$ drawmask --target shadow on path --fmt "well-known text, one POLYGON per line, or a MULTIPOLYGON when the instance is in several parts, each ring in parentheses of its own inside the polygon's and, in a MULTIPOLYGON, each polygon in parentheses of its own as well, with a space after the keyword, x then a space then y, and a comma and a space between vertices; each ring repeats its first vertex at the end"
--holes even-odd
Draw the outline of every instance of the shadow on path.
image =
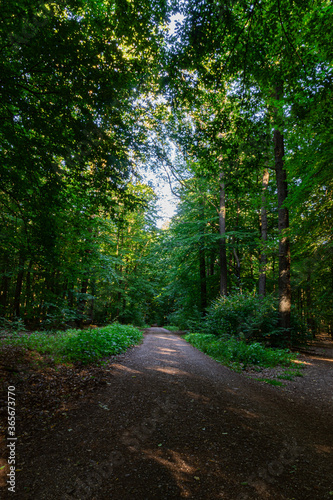
POLYGON ((180 337, 162 329, 148 329, 143 343, 129 351, 109 367, 105 388, 78 409, 70 412, 62 424, 55 426, 33 443, 31 448, 25 447, 20 458, 27 464, 18 481, 19 499, 80 499, 151 500, 185 499, 276 500, 323 500, 332 498, 333 485, 332 464, 332 413, 320 411, 311 405, 311 401, 295 397, 280 389, 263 385, 231 371, 195 349, 180 337), (32 470, 36 473, 33 484, 27 482, 32 470))

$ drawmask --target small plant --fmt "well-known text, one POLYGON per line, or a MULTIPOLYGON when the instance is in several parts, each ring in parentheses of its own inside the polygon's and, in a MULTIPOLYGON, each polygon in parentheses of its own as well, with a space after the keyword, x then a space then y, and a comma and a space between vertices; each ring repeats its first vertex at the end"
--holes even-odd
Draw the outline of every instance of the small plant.
POLYGON ((256 380, 262 381, 268 384, 275 386, 283 386, 284 384, 280 381, 273 379, 263 378, 259 378, 256 380))
POLYGON ((15 317, 11 320, 9 320, 3 317, 0 317, 0 327, 8 330, 12 332, 26 331, 25 325, 23 319, 19 317, 15 317))
POLYGON ((303 377, 303 375, 300 371, 299 369, 291 369, 289 370, 284 370, 286 371, 282 374, 277 376, 277 378, 285 380, 290 380, 290 381, 294 380, 295 377, 303 377))

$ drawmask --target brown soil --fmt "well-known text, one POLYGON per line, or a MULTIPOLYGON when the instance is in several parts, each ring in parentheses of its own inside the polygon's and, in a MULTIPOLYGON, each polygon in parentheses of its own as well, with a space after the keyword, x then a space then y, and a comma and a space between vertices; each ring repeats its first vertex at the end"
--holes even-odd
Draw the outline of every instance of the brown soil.
MULTIPOLYGON (((301 355, 307 364, 302 376, 292 381, 283 381, 285 387, 274 387, 253 379, 258 373, 238 374, 220 365, 185 342, 180 336, 158 328, 147 329, 143 343, 115 359, 105 368, 89 369, 45 367, 40 360, 34 358, 35 368, 31 369, 31 354, 18 350, 15 354, 20 357, 14 368, 8 350, 2 377, 5 386, 16 385, 17 432, 16 455, 16 493, 7 493, 6 478, 8 468, 4 454, 2 461, 2 497, 37 500, 107 499, 122 500, 217 499, 242 500, 268 499, 277 500, 323 500, 333 498, 333 367, 332 344, 314 347, 312 354, 301 355)), ((274 376, 273 371, 264 373, 264 379, 274 376)), ((6 453, 6 441, 4 436, 2 451, 6 453)), ((2 415, 6 418, 6 407, 2 415)))

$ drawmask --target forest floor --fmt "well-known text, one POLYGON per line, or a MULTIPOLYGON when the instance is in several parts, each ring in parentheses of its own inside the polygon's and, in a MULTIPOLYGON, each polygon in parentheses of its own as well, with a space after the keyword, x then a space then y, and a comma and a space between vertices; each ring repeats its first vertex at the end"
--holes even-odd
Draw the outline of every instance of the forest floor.
MULTIPOLYGON (((3 369, 0 376, 6 390, 8 385, 15 386, 17 437, 15 448, 16 458, 15 493, 7 492, 7 475, 6 407, 7 393, 1 398, 3 435, 0 466, 1 482, 0 497, 37 500, 107 499, 122 500, 221 499, 238 500, 270 499, 275 500, 327 500, 333 497, 333 350, 330 341, 313 344, 310 353, 301 355, 299 360, 306 363, 302 376, 284 383, 284 387, 275 387, 254 379, 259 374, 251 372, 236 373, 216 362, 187 343, 180 336, 163 329, 146 329, 143 343, 112 360, 108 365, 98 368, 53 366, 27 350, 3 351, 0 358, 3 369)), ((274 373, 264 372, 264 378, 270 378, 274 373)))

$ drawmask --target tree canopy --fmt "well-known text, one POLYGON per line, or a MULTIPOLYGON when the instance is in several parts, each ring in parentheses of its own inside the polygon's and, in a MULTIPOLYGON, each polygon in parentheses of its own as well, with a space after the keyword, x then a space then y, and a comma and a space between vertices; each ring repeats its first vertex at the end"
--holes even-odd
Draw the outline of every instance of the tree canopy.
POLYGON ((213 304, 221 297, 251 294, 267 297, 278 310, 276 332, 290 345, 293 332, 332 330, 333 253, 332 234, 332 26, 333 8, 330 1, 244 0, 167 2, 163 0, 150 1, 76 0, 54 4, 21 0, 4 2, 1 15, 0 104, 0 316, 5 324, 21 321, 30 327, 55 328, 66 325, 119 320, 138 324, 174 322, 184 329, 206 324, 213 304), (143 171, 150 168, 169 181, 179 200, 178 210, 168 226, 158 230, 155 192, 144 180, 143 171), (180 14, 174 32, 169 31, 170 19, 180 14))

